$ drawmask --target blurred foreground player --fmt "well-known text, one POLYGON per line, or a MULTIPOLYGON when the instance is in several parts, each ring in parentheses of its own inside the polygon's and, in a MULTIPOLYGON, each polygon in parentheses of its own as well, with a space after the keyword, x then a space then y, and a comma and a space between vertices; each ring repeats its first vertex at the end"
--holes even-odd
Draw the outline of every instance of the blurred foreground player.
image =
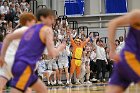
POLYGON ((25 32, 28 28, 29 27, 35 24, 36 23, 36 19, 34 15, 30 13, 23 13, 20 17, 20 24, 22 27, 18 29, 17 29, 12 33, 7 35, 5 39, 5 40, 9 39, 7 40, 12 43, 7 43, 10 44, 7 48, 4 49, 7 49, 5 56, 5 57, 4 59, 6 64, 5 64, 1 67, 0 68, 0 93, 4 93, 2 91, 5 86, 7 82, 8 81, 12 78, 12 74, 11 70, 13 69, 11 69, 14 62, 14 60, 15 54, 19 44, 20 40, 18 39, 12 40, 14 41, 9 41, 11 40, 10 37, 10 36, 19 32, 21 33, 25 33, 25 32))
MULTIPOLYGON (((52 25, 55 21, 55 15, 52 10, 46 9, 45 8, 40 10, 37 13, 37 19, 41 22, 29 28, 22 37, 18 48, 15 56, 15 60, 13 65, 12 68, 12 73, 14 77, 12 80, 11 84, 12 90, 11 88, 11 93, 18 93, 25 92, 27 89, 27 87, 31 87, 32 88, 38 93, 47 93, 47 90, 45 84, 35 75, 34 71, 37 62, 41 56, 46 46, 48 50, 48 54, 53 57, 56 57, 59 53, 61 51, 65 48, 65 44, 61 44, 58 48, 54 48, 53 34, 52 25), (20 68, 20 69, 17 68, 21 67, 20 68)), ((5 40, 3 47, 1 55, 3 59, 5 57, 4 53, 5 53, 4 49, 6 46, 8 41, 6 42, 5 40)), ((20 33, 15 36, 11 36, 13 40, 21 37, 20 33)))
POLYGON ((110 53, 110 57, 115 60, 116 60, 114 71, 114 72, 109 83, 109 85, 106 90, 106 93, 123 93, 130 84, 131 82, 140 83, 140 40, 140 10, 135 10, 125 15, 112 20, 109 24, 108 28, 109 32, 109 37, 110 53), (114 45, 115 38, 115 34, 117 27, 121 26, 125 26, 126 25, 130 25, 129 31, 128 35, 126 39, 125 46, 122 50, 119 56, 115 52, 115 43, 114 45))

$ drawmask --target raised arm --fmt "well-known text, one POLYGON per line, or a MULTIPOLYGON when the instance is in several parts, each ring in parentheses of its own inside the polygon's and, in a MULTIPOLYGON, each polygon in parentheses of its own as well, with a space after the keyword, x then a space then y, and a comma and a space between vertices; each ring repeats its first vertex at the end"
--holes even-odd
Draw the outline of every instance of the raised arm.
POLYGON ((46 45, 48 51, 48 55, 54 58, 58 56, 59 54, 59 52, 63 51, 63 49, 67 46, 65 45, 67 44, 63 43, 56 48, 55 49, 53 37, 53 33, 52 29, 47 27, 45 30, 45 31, 42 32, 46 45))
POLYGON ((140 10, 135 10, 125 15, 114 19, 109 22, 108 27, 108 36, 109 40, 110 52, 110 57, 113 59, 115 59, 115 43, 114 45, 115 40, 115 36, 117 29, 116 31, 117 27, 122 26, 130 25, 136 28, 140 29, 140 27, 136 26, 136 24, 140 24, 140 10))
POLYGON ((137 23, 139 23, 140 25, 140 10, 135 10, 125 15, 114 19, 109 22, 108 27, 108 34, 109 40, 110 50, 113 52, 115 52, 115 43, 114 45, 116 31, 118 31, 116 29, 118 28, 116 27, 129 25, 133 26, 137 23))
POLYGON ((83 48, 90 40, 89 36, 82 44, 83 48))

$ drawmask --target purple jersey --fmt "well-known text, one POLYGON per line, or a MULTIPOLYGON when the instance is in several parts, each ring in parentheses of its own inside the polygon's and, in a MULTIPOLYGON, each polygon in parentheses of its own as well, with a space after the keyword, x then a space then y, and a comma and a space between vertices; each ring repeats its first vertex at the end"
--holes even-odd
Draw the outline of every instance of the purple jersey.
POLYGON ((2 43, 2 42, 0 42, 0 51, 1 53, 2 43))
POLYGON ((32 68, 33 70, 35 67, 36 63, 41 56, 44 50, 45 46, 45 44, 41 41, 40 36, 40 32, 41 28, 45 25, 41 24, 37 24, 33 26, 28 29, 25 33, 21 39, 21 41, 17 50, 15 58, 15 62, 18 61, 22 61, 30 65, 32 68))
POLYGON ((125 90, 131 83, 132 82, 138 83, 140 80, 140 41, 139 43, 140 37, 140 31, 132 27, 130 27, 128 35, 126 39, 125 46, 121 52, 120 56, 121 58, 120 62, 116 63, 115 62, 114 69, 114 73, 112 75, 111 79, 109 83, 111 85, 115 85, 123 87, 125 90))
POLYGON ((140 31, 132 27, 130 27, 128 35, 125 42, 125 45, 121 53, 121 57, 125 56, 124 55, 124 52, 127 51, 131 52, 136 55, 137 58, 140 62, 140 55, 139 57, 140 53, 140 41, 139 43, 140 37, 140 31))

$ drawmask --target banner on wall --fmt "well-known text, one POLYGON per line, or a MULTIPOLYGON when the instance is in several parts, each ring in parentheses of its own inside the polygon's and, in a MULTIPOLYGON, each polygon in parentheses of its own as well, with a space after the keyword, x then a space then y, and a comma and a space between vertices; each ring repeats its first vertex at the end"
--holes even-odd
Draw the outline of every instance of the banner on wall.
POLYGON ((127 0, 105 0, 105 3, 106 13, 123 13, 127 12, 127 0))
POLYGON ((65 15, 77 15, 75 14, 83 15, 84 13, 84 0, 65 0, 65 15))

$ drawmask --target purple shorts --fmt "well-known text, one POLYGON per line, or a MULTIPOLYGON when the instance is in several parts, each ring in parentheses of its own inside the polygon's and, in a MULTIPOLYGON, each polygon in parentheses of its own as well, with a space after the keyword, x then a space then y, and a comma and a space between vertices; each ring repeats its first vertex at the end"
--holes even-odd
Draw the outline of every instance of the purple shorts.
POLYGON ((140 77, 132 70, 134 69, 130 69, 132 68, 127 64, 126 60, 124 60, 118 63, 115 63, 114 66, 114 71, 111 77, 111 79, 109 83, 109 85, 114 85, 122 87, 125 89, 131 84, 129 83, 135 82, 133 83, 138 83, 140 81, 140 77))
POLYGON ((35 75, 34 70, 31 69, 30 65, 27 64, 23 62, 17 61, 19 62, 15 62, 15 64, 14 64, 12 69, 12 73, 14 77, 11 82, 11 87, 15 88, 23 92, 27 90, 27 88, 33 85, 38 79, 37 75, 35 75))

